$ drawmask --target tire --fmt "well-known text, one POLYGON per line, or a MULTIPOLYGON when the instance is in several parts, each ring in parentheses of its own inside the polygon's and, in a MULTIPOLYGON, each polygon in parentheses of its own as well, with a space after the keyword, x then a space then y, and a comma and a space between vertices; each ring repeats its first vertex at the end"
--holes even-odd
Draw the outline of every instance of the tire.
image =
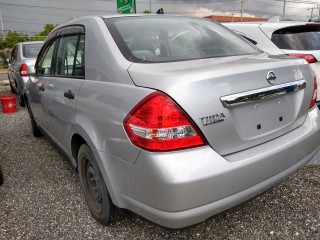
POLYGON ((23 95, 20 94, 20 92, 19 88, 17 93, 19 104, 21 107, 25 107, 25 103, 23 95))
POLYGON ((39 129, 34 118, 30 108, 28 104, 27 103, 27 107, 31 123, 32 131, 33 136, 37 138, 43 137, 43 134, 39 129))
POLYGON ((78 172, 80 181, 85 197, 87 204, 92 215, 97 221, 103 225, 109 225, 112 221, 114 214, 114 210, 115 208, 113 204, 109 194, 102 175, 97 163, 91 150, 87 144, 83 144, 79 149, 78 158, 78 172))
POLYGON ((4 178, 3 173, 0 165, 0 185, 2 185, 4 181, 4 178))

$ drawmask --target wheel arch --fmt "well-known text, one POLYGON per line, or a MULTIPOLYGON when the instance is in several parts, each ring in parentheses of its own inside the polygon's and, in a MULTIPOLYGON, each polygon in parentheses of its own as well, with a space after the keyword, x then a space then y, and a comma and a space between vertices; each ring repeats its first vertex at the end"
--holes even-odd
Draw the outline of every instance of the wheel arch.
POLYGON ((71 151, 72 155, 76 162, 77 162, 78 153, 81 146, 81 145, 86 144, 87 144, 87 143, 83 137, 79 134, 75 133, 72 137, 71 142, 71 151))
POLYGON ((78 131, 73 134, 71 140, 71 154, 75 161, 75 166, 77 169, 78 165, 78 155, 81 145, 86 144, 88 145, 92 152, 98 164, 108 191, 112 200, 112 201, 115 205, 119 205, 116 203, 118 202, 113 190, 113 189, 108 172, 108 167, 104 164, 100 158, 98 151, 95 147, 94 143, 91 140, 89 136, 85 131, 84 129, 79 126, 77 128, 78 131))

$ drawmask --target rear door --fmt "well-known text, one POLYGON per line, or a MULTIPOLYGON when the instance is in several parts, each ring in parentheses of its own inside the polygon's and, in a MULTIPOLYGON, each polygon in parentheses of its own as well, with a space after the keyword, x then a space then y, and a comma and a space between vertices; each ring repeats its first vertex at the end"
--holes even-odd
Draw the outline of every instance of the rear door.
POLYGON ((74 121, 75 113, 75 107, 78 93, 85 77, 85 69, 84 65, 85 57, 85 40, 84 29, 81 27, 67 27, 60 30, 58 35, 59 41, 58 40, 54 64, 54 75, 48 80, 48 84, 46 90, 46 108, 48 115, 48 133, 63 150, 69 152, 71 132, 74 121))

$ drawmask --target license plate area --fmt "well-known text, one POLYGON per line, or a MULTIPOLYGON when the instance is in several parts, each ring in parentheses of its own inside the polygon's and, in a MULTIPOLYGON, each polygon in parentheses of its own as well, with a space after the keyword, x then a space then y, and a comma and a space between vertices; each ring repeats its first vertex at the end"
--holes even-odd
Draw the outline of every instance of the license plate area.
POLYGON ((264 137, 279 131, 291 125, 297 118, 298 111, 297 104, 295 99, 300 97, 293 95, 299 95, 298 93, 294 93, 271 99, 243 105, 229 109, 232 121, 239 136, 243 140, 248 141, 259 138, 264 137))

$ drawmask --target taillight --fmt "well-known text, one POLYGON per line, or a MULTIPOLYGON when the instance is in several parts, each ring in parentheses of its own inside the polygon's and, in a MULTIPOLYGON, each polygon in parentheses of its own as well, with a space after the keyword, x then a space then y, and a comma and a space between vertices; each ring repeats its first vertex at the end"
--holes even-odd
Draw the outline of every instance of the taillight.
POLYGON ((311 54, 288 54, 290 57, 301 58, 305 59, 308 63, 316 63, 317 61, 317 59, 311 54))
POLYGON ((28 66, 26 64, 22 64, 19 70, 19 72, 20 76, 25 77, 27 77, 28 76, 27 71, 28 66))
POLYGON ((154 92, 143 99, 126 117, 123 124, 126 132, 129 138, 133 144, 143 149, 151 151, 166 151, 182 149, 196 147, 206 145, 206 141, 198 128, 182 109, 169 97, 163 93, 159 92, 154 92))
POLYGON ((317 83, 316 74, 314 74, 314 87, 313 94, 309 108, 310 109, 316 104, 317 96, 317 83))

